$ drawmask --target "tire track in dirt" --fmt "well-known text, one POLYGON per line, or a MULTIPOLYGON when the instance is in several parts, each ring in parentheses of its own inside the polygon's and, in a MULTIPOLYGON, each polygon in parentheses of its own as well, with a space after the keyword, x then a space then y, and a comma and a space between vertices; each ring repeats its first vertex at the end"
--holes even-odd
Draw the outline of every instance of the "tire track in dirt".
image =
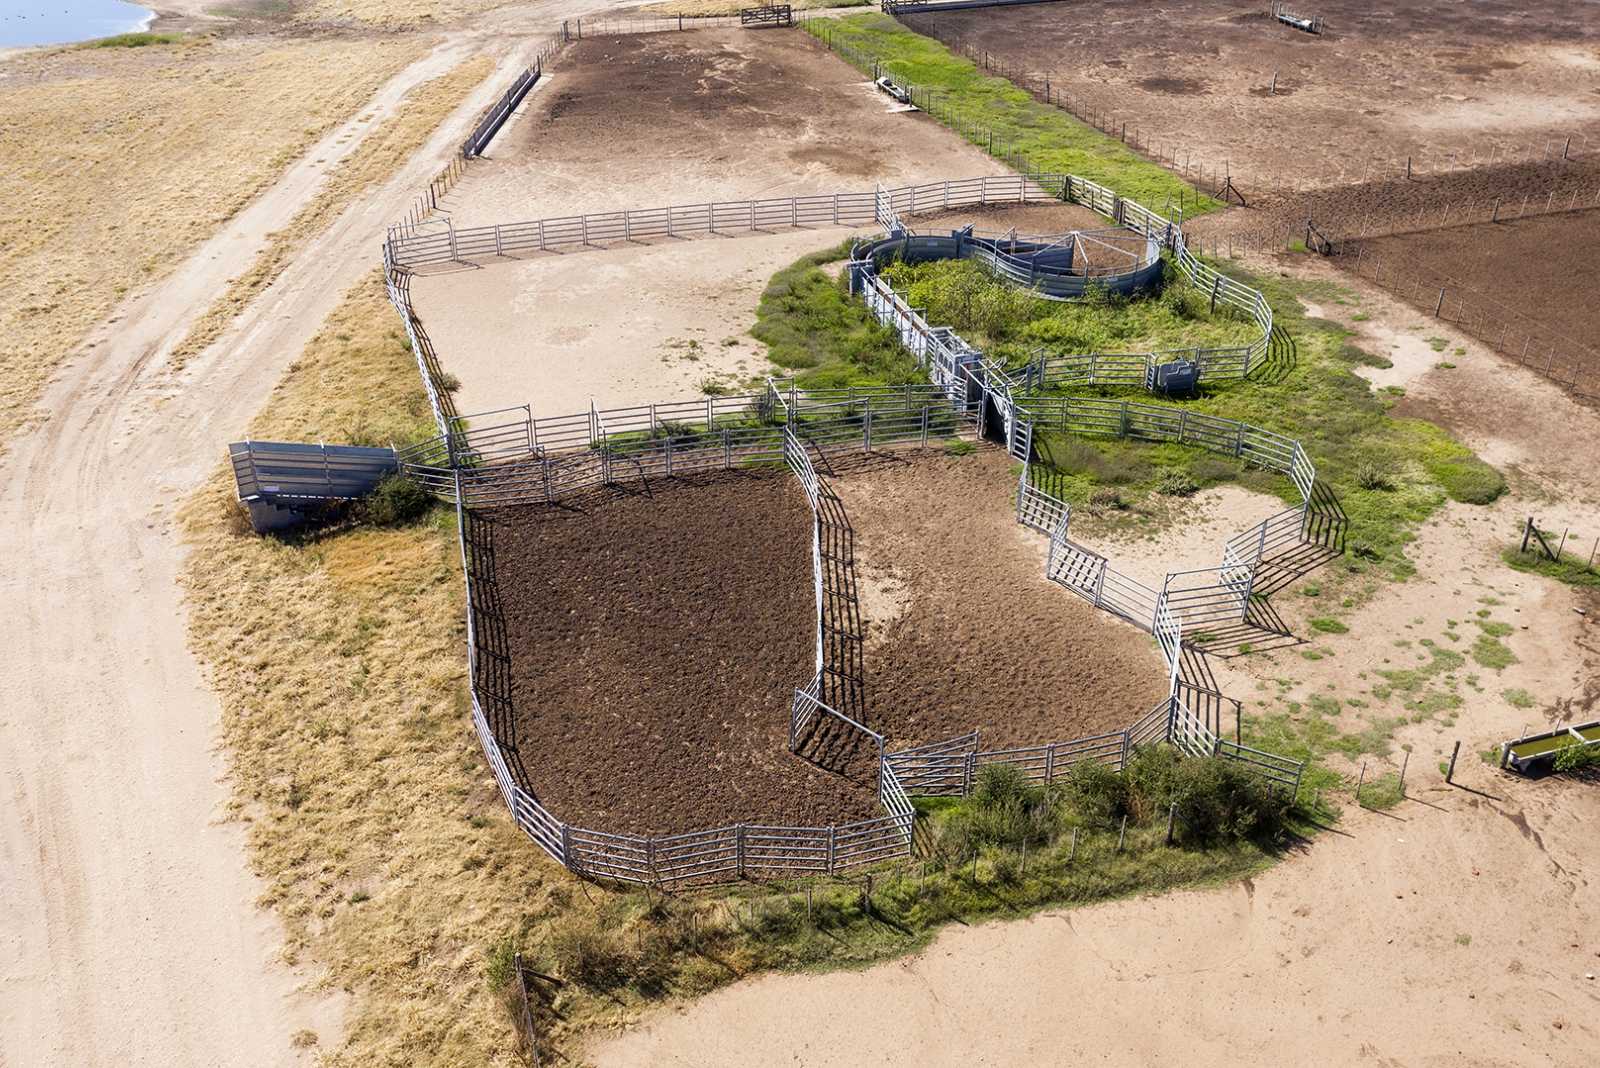
POLYGON ((155 288, 125 304, 46 390, 42 403, 52 418, 15 444, 0 470, 0 550, 8 560, 0 590, 10 609, 0 626, 7 657, 0 667, 0 777, 9 785, 0 829, 0 1047, 14 1064, 265 1065, 299 1061, 290 1039, 302 1027, 336 1039, 342 1010, 338 999, 299 991, 306 977, 278 963, 277 920, 251 905, 264 889, 246 868, 240 827, 216 822, 226 796, 224 764, 216 750, 217 705, 186 650, 185 620, 176 580, 183 558, 172 528, 172 509, 214 466, 344 290, 375 264, 383 228, 448 157, 468 124, 516 64, 510 56, 393 179, 347 209, 211 347, 176 374, 165 365, 172 346, 269 233, 289 220, 333 166, 387 116, 410 88, 446 72, 480 49, 504 52, 506 45, 480 36, 458 36, 393 78, 360 113, 309 150, 281 179, 155 288))

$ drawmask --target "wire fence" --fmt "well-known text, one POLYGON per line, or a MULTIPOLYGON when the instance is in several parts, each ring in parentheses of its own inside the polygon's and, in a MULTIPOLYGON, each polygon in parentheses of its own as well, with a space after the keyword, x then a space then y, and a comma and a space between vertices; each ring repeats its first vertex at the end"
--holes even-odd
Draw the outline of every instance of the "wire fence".
POLYGON ((1582 398, 1600 400, 1600 351, 1491 296, 1469 288, 1442 272, 1390 250, 1374 251, 1358 240, 1341 244, 1338 265, 1352 274, 1370 281, 1440 322, 1454 325, 1496 351, 1582 398))
MULTIPOLYGON (((1006 79, 1041 102, 1060 109, 1154 161, 1177 172, 1197 188, 1220 197, 1228 180, 1281 194, 1355 182, 1357 172, 1342 170, 1335 180, 1301 178, 1274 171, 1248 173, 1234 169, 1231 159, 1197 157, 1190 146, 1191 138, 1182 132, 1155 130, 1099 102, 1098 93, 1076 90, 1058 74, 1038 73, 950 32, 942 33, 937 19, 915 27, 988 73, 1006 79)), ((1418 151, 1404 157, 1365 159, 1359 172, 1361 182, 1436 174, 1503 163, 1577 159, 1584 143, 1580 134, 1564 134, 1527 141, 1470 145, 1454 150, 1418 151)), ((880 71, 883 57, 833 38, 825 21, 808 22, 808 28, 861 70, 880 71)), ((919 107, 937 101, 937 94, 890 76, 895 83, 913 93, 919 107)))

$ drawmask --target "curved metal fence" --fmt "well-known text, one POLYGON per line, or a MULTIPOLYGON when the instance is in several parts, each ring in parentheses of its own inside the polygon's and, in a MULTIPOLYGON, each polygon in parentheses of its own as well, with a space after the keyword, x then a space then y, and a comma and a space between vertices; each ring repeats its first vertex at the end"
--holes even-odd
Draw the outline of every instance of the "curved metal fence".
MULTIPOLYGON (((764 392, 537 418, 525 407, 463 419, 452 408, 431 342, 410 303, 411 269, 434 262, 681 233, 816 222, 846 225, 968 205, 1058 198, 1086 204, 1166 248, 1191 284, 1209 286, 1215 300, 1244 310, 1263 325, 1263 340, 1240 351, 1235 373, 1244 375, 1272 329, 1271 310, 1259 293, 1227 278, 1189 254, 1176 225, 1102 187, 1068 175, 1013 175, 853 194, 617 213, 432 234, 417 226, 394 227, 384 245, 388 297, 402 316, 440 434, 399 452, 402 470, 457 506, 466 590, 473 721, 501 795, 519 826, 555 860, 583 876, 656 884, 754 875, 833 872, 908 853, 915 815, 910 794, 970 790, 975 768, 1007 762, 1046 783, 1085 758, 1123 766, 1133 746, 1159 740, 1244 761, 1276 781, 1297 785, 1301 765, 1222 740, 1218 721, 1195 703, 1209 692, 1183 672, 1183 623, 1206 612, 1247 610, 1255 570, 1269 551, 1305 538, 1316 473, 1297 443, 1256 428, 1163 406, 1045 395, 1067 377, 1046 358, 1015 372, 1001 368, 948 328, 932 326, 873 271, 860 287, 867 304, 930 372, 928 385, 808 392, 770 382, 764 392), (668 835, 621 834, 574 826, 546 809, 514 766, 537 751, 501 743, 510 705, 499 683, 506 653, 481 645, 494 604, 481 590, 491 576, 476 547, 477 508, 519 503, 552 503, 594 486, 770 462, 787 463, 813 507, 813 563, 818 612, 817 672, 795 691, 789 736, 795 749, 823 721, 853 732, 876 750, 878 798, 886 815, 827 828, 745 823, 668 835), (830 701, 858 668, 834 656, 848 627, 828 618, 827 603, 838 599, 826 542, 848 524, 828 517, 831 493, 811 458, 835 450, 913 446, 986 429, 991 409, 1003 420, 1003 439, 1024 464, 1018 490, 1018 519, 1050 535, 1045 576, 1154 634, 1167 667, 1169 696, 1120 733, 999 750, 980 750, 976 733, 955 745, 888 754, 884 737, 830 701), (1287 474, 1308 502, 1230 540, 1212 577, 1152 589, 1112 568, 1106 558, 1067 539, 1071 508, 1029 480, 1032 428, 1047 425, 1089 433, 1202 445, 1287 474)), ((1318 529, 1343 530, 1342 516, 1318 529)))

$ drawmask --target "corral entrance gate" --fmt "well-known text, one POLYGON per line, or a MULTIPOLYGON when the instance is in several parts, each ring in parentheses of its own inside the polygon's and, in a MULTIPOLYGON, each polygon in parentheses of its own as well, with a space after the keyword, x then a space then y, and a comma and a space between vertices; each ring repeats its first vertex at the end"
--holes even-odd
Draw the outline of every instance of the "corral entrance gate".
POLYGON ((764 5, 740 10, 740 26, 793 26, 791 4, 782 5, 764 5))

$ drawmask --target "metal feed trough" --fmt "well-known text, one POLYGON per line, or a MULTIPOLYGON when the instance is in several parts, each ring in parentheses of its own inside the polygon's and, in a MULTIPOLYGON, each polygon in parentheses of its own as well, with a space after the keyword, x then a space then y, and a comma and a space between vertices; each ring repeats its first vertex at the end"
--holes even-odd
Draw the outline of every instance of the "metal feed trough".
POLYGON ((1572 747, 1600 746, 1600 720, 1543 733, 1525 736, 1515 741, 1507 741, 1502 744, 1500 766, 1526 774, 1550 772, 1559 753, 1572 747))
POLYGON ((1278 21, 1307 33, 1316 34, 1322 34, 1324 27, 1324 19, 1320 16, 1307 16, 1294 13, 1289 11, 1284 3, 1279 2, 1273 4, 1270 10, 1271 15, 1278 21))

